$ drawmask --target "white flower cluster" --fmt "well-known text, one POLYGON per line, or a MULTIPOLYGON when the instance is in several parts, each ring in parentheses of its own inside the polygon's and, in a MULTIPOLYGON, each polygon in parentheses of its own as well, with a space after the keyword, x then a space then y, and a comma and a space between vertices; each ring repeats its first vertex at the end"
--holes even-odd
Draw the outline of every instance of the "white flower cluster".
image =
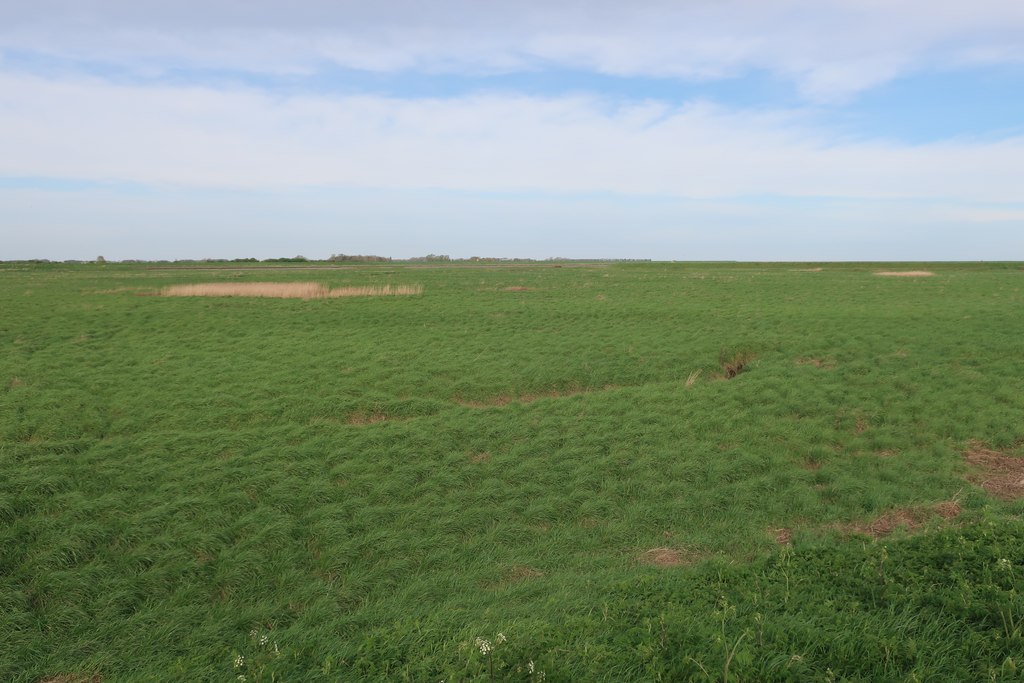
POLYGON ((240 654, 235 657, 234 664, 234 668, 240 668, 244 667, 245 663, 245 659, 243 655, 240 654))
POLYGON ((997 561, 997 568, 1003 571, 1012 571, 1012 564, 1010 560, 1006 558, 1002 558, 997 561))
POLYGON ((486 656, 490 654, 493 650, 491 642, 487 640, 478 637, 475 642, 477 647, 482 655, 486 656))

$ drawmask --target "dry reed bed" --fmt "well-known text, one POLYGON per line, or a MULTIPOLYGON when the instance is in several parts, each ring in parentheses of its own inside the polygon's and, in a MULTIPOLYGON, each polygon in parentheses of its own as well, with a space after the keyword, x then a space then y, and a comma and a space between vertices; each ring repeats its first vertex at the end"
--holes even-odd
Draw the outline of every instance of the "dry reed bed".
POLYGON ((895 277, 930 277, 935 275, 935 273, 928 271, 879 271, 874 274, 878 276, 895 277))
POLYGON ((205 283, 169 286, 161 289, 160 296, 200 296, 285 298, 316 299, 330 298, 419 295, 423 292, 423 285, 397 285, 357 286, 330 288, 318 283, 304 282, 253 282, 249 283, 205 283))

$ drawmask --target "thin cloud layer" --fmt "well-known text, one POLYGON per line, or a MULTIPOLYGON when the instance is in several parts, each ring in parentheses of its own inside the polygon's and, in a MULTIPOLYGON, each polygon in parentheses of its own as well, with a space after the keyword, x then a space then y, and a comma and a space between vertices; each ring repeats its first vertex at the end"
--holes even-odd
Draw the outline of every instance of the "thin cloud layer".
POLYGON ((420 100, 366 96, 333 97, 304 95, 285 98, 255 90, 217 90, 201 87, 111 85, 98 80, 53 81, 31 77, 0 76, 0 128, 8 138, 0 165, 0 175, 99 179, 226 188, 324 186, 378 188, 431 188, 478 191, 604 192, 701 198, 767 195, 960 200, 975 202, 1016 202, 1024 182, 1024 138, 949 141, 915 146, 834 138, 799 112, 735 112, 702 102, 677 107, 654 102, 615 105, 597 97, 536 98, 498 95, 420 100))
POLYGON ((427 3, 402 0, 375 3, 317 0, 287 3, 264 0, 244 3, 206 2, 144 3, 121 1, 40 0, 30 3, 5 3, 0 10, 0 47, 39 54, 136 65, 141 69, 226 68, 257 72, 314 72, 325 64, 365 70, 470 73, 512 71, 556 67, 627 76, 660 76, 684 79, 720 79, 760 69, 790 80, 811 100, 833 101, 927 67, 1024 62, 1024 5, 1016 0, 946 1, 800 0, 749 0, 676 2, 653 0, 641 2, 530 0, 515 3, 449 0, 427 3))

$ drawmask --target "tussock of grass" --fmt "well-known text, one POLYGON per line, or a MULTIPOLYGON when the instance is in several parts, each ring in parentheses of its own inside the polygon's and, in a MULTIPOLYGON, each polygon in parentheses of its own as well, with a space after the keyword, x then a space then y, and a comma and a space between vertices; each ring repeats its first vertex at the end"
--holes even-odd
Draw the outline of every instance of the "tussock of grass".
POLYGON ((719 356, 719 361, 724 379, 732 379, 745 370, 756 357, 755 353, 745 350, 738 351, 727 349, 721 349, 719 356))
POLYGON ((422 285, 404 285, 356 286, 329 288, 321 284, 309 282, 240 282, 236 283, 209 283, 174 285, 166 287, 160 291, 161 296, 210 297, 253 297, 310 299, 417 295, 422 294, 423 289, 422 285))

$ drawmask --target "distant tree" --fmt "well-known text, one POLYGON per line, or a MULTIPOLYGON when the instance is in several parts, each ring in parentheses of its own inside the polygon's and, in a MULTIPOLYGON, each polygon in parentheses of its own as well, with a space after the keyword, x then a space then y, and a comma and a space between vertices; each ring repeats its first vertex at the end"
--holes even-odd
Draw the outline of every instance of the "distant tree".
POLYGON ((95 263, 102 264, 106 263, 106 259, 101 255, 96 257, 95 262, 95 263))

